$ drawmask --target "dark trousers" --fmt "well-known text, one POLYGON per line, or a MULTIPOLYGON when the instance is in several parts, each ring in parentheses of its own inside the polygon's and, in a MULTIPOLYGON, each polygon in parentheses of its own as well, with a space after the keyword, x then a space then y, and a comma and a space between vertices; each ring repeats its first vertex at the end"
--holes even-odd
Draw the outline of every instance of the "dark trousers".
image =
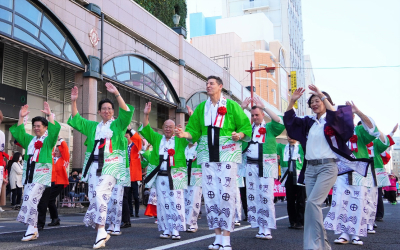
POLYGON ((396 202, 396 191, 386 191, 387 193, 387 198, 390 203, 392 203, 396 202))
POLYGON ((12 196, 12 201, 11 205, 13 206, 16 205, 20 205, 21 201, 22 191, 22 187, 20 188, 21 187, 16 187, 16 188, 11 190, 12 196))
POLYGON ((136 216, 139 212, 139 205, 140 207, 139 200, 139 186, 136 180, 135 182, 131 182, 130 194, 128 197, 129 208, 130 214, 133 214, 132 196, 133 194, 134 203, 135 201, 135 214, 136 216))
POLYGON ((304 219, 305 205, 306 193, 305 186, 300 186, 293 183, 293 177, 291 173, 289 173, 286 180, 285 185, 286 190, 287 206, 288 215, 290 224, 304 225, 304 219))
POLYGON ((378 189, 378 199, 377 210, 376 217, 379 218, 383 218, 384 216, 384 207, 383 200, 382 187, 381 187, 379 188, 378 189))
POLYGON ((123 223, 130 223, 130 216, 129 201, 129 196, 131 196, 131 187, 124 187, 123 201, 122 212, 122 217, 121 219, 123 223))
MULTIPOLYGON (((242 205, 244 212, 245 217, 247 218, 248 213, 247 200, 246 187, 241 187, 239 188, 240 192, 240 193, 242 205)), ((244 183, 246 183, 246 179, 244 176, 244 183)))
POLYGON ((38 224, 37 222, 38 227, 44 227, 44 226, 46 222, 46 218, 47 206, 49 209, 51 219, 56 219, 58 218, 58 214, 57 207, 55 203, 57 197, 61 192, 64 188, 64 185, 55 185, 53 181, 50 187, 46 188, 42 196, 38 205, 38 224))

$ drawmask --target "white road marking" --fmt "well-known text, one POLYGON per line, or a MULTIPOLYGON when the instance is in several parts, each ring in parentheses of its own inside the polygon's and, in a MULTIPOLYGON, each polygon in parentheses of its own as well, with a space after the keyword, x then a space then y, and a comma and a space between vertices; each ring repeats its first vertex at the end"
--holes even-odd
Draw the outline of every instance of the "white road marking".
MULTIPOLYGON (((215 233, 207 235, 206 235, 199 237, 186 240, 170 244, 148 249, 146 250, 160 250, 167 249, 183 245, 210 238, 215 237, 215 233)), ((241 227, 234 230, 232 233, 250 228, 251 228, 251 224, 247 226, 241 227)), ((288 218, 288 216, 284 216, 276 219, 276 221, 288 218)))

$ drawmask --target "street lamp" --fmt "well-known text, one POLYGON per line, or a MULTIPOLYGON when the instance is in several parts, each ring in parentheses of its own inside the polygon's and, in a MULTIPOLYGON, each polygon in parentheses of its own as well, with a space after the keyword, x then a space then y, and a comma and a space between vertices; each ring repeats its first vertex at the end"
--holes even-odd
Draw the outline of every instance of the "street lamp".
MULTIPOLYGON (((277 67, 267 67, 259 69, 253 69, 252 65, 252 61, 251 60, 250 70, 245 70, 245 72, 249 72, 251 77, 251 107, 253 107, 253 76, 253 72, 256 72, 264 70, 268 73, 272 74, 276 68, 277 67)), ((260 91, 260 97, 261 95, 261 89, 260 91)))
POLYGON ((180 20, 180 16, 178 14, 174 14, 173 17, 173 22, 175 25, 175 27, 179 27, 178 26, 180 20))

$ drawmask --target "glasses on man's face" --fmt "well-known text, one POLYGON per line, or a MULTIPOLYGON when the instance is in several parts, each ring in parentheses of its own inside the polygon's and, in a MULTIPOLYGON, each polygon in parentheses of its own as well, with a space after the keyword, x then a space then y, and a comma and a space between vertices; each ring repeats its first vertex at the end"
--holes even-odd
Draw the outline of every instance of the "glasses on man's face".
POLYGON ((101 108, 101 111, 111 111, 114 109, 110 108, 101 108))
POLYGON ((32 126, 34 129, 38 129, 42 127, 42 125, 34 125, 32 126))

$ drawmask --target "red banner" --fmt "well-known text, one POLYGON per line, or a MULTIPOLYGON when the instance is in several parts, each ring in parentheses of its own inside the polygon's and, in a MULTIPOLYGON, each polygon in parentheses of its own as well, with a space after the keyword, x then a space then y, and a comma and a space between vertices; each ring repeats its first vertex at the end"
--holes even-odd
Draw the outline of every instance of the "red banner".
POLYGON ((284 186, 277 180, 275 180, 274 192, 274 196, 277 197, 287 196, 286 195, 286 190, 284 186))

